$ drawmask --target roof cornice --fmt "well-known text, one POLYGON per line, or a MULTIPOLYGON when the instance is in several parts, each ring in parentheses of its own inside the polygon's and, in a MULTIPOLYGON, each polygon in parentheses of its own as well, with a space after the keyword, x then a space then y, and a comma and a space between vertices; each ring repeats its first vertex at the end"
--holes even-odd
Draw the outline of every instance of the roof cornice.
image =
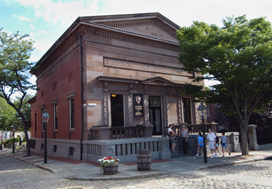
MULTIPOLYGON (((78 28, 82 25, 90 26, 111 31, 120 33, 136 37, 138 37, 159 42, 166 43, 172 45, 179 45, 179 43, 175 41, 158 38, 142 34, 137 33, 122 29, 96 23, 97 22, 101 22, 104 20, 88 20, 92 22, 86 22, 88 17, 78 17, 73 23, 59 38, 48 50, 41 58, 36 64, 37 65, 41 65, 54 51, 56 49, 65 41, 67 37, 68 37, 78 28)), ((169 26, 170 26, 174 29, 178 29, 170 25, 172 24, 178 26, 174 23, 159 13, 144 13, 143 15, 148 14, 146 15, 151 15, 149 16, 138 17, 132 18, 134 17, 130 18, 124 19, 126 18, 119 18, 122 19, 129 20, 136 19, 157 18, 162 21, 169 26), (171 24, 168 24, 169 21, 171 24), (168 22, 164 21, 167 20, 168 22)), ((35 70, 31 70, 30 73, 33 74, 35 73, 35 70)), ((113 17, 120 16, 126 16, 124 15, 113 15, 113 17)), ((102 18, 104 16, 94 16, 93 18, 98 17, 96 18, 100 17, 102 18)), ((115 21, 118 19, 110 19, 109 20, 115 21)), ((135 14, 129 14, 130 16, 135 14)), ((140 15, 142 14, 137 14, 140 15)))
POLYGON ((124 29, 118 28, 113 27, 104 25, 103 24, 93 23, 83 22, 79 22, 82 24, 98 28, 103 29, 109 30, 114 32, 118 32, 124 34, 133 36, 147 39, 159 42, 167 43, 173 45, 179 45, 179 43, 175 41, 162 39, 160 38, 153 37, 148 35, 138 33, 129 31, 124 29))
POLYGON ((132 21, 146 19, 158 19, 164 23, 168 26, 175 30, 178 30, 179 29, 179 25, 178 27, 175 27, 167 22, 163 19, 157 16, 148 16, 144 17, 130 18, 112 19, 98 20, 90 21, 91 23, 95 23, 99 22, 97 23, 105 22, 109 22, 113 21, 111 22, 120 21, 132 21))

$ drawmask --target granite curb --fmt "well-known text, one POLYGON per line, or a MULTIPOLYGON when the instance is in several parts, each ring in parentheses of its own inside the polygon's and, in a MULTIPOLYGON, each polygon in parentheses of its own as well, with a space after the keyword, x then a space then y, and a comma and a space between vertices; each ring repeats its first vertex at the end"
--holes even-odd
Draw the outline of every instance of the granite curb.
MULTIPOLYGON (((170 174, 174 173, 173 172, 159 171, 155 172, 149 173, 140 172, 136 175, 130 175, 122 176, 116 175, 110 176, 90 177, 86 177, 74 176, 64 177, 65 179, 80 180, 87 180, 91 181, 102 180, 116 180, 131 179, 135 179, 152 177, 170 174)), ((203 166, 193 169, 194 170, 200 170, 207 169, 224 166, 234 165, 252 162, 270 159, 272 159, 272 156, 267 156, 265 157, 260 157, 253 159, 240 160, 232 162, 226 163, 219 163, 211 165, 203 166)), ((16 159, 26 163, 37 167, 43 169, 52 173, 57 174, 58 172, 51 168, 41 165, 33 163, 25 159, 8 154, 5 154, 8 156, 16 159)))
POLYGON ((8 156, 24 162, 31 165, 45 170, 55 174, 57 173, 55 170, 45 166, 40 165, 33 163, 30 162, 24 159, 14 156, 13 156, 9 154, 5 154, 8 156))
POLYGON ((116 180, 133 179, 145 178, 159 176, 163 175, 172 174, 171 172, 154 172, 152 173, 148 173, 136 175, 122 176, 116 176, 118 175, 107 177, 76 177, 78 176, 65 177, 65 179, 82 180, 86 181, 87 180, 91 181, 106 180, 116 180))
POLYGON ((259 161, 263 160, 272 159, 272 156, 268 156, 266 157, 262 157, 254 159, 243 160, 239 160, 238 162, 225 163, 221 163, 212 165, 204 166, 194 169, 195 170, 200 170, 212 168, 223 166, 237 165, 240 164, 252 162, 259 161))

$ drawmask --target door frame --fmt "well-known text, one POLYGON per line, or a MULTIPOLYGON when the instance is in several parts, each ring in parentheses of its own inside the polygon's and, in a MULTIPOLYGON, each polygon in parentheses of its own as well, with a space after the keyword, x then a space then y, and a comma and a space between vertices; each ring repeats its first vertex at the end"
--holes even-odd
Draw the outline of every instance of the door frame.
POLYGON ((152 135, 162 135, 163 133, 162 112, 162 97, 158 95, 153 95, 151 96, 152 95, 148 96, 148 104, 149 106, 148 110, 149 114, 150 124, 154 125, 154 126, 152 130, 152 135), (159 132, 157 132, 156 127, 156 125, 152 123, 151 122, 151 118, 150 120, 151 115, 150 114, 150 110, 152 110, 153 117, 153 121, 155 120, 156 116, 155 112, 156 108, 158 110, 160 110, 160 115, 161 131, 159 132), (159 97, 159 101, 160 105, 157 107, 151 107, 150 104, 150 97, 159 97))

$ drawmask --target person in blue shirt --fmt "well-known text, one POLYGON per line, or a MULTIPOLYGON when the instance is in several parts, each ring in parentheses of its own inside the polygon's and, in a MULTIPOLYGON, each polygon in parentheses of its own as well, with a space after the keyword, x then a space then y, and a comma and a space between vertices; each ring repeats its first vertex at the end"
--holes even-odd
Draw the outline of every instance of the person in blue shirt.
POLYGON ((202 148, 202 152, 203 152, 204 146, 202 134, 199 132, 198 135, 198 148, 197 155, 195 156, 199 156, 199 152, 200 148, 202 148))
POLYGON ((221 138, 221 142, 222 152, 223 153, 222 157, 226 157, 224 155, 224 150, 229 153, 230 156, 231 154, 231 153, 228 149, 227 142, 228 144, 227 136, 225 136, 225 132, 220 133, 222 134, 221 138))

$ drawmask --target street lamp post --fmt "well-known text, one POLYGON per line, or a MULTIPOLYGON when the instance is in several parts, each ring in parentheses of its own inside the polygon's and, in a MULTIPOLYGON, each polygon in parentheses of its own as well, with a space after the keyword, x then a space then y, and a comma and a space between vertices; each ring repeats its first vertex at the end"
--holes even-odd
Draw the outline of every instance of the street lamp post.
POLYGON ((4 133, 2 129, 1 134, 1 143, 0 150, 3 150, 3 139, 4 133))
POLYGON ((43 114, 42 116, 42 120, 44 124, 45 135, 44 142, 44 163, 47 163, 47 123, 49 119, 49 115, 46 111, 46 109, 45 109, 43 114))
POLYGON ((15 153, 15 133, 16 127, 17 126, 13 125, 13 153, 15 153))
POLYGON ((207 163, 207 155, 206 142, 205 133, 204 118, 205 113, 206 115, 207 108, 206 108, 204 104, 203 106, 203 101, 201 101, 201 105, 199 106, 197 110, 200 114, 202 118, 203 134, 204 151, 204 163, 207 163))

